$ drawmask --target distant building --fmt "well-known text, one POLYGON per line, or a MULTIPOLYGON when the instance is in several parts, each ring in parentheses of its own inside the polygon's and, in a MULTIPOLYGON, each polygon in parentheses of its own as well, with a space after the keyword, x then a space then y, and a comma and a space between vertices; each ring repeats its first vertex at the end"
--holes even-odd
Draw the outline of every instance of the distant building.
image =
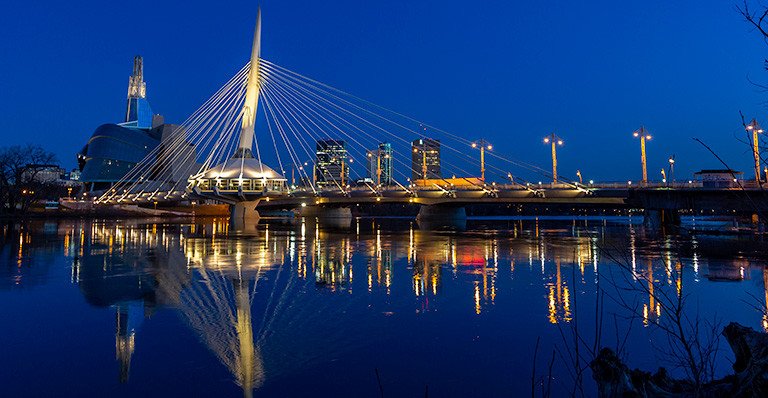
POLYGON ((316 158, 315 175, 316 185, 321 188, 330 187, 342 187, 349 183, 349 168, 347 162, 348 155, 345 141, 329 139, 317 141, 316 146, 316 158))
POLYGON ((58 165, 54 164, 29 164, 25 166, 22 176, 22 180, 26 184, 34 183, 37 184, 51 186, 57 186, 70 188, 70 190, 79 189, 81 183, 77 180, 73 180, 70 173, 58 165))
POLYGON ((68 179, 71 181, 80 181, 81 179, 81 171, 78 169, 74 169, 70 171, 68 175, 68 179))
POLYGON ((393 156, 392 145, 387 142, 379 144, 377 149, 369 151, 367 155, 368 159, 367 165, 368 177, 372 182, 386 186, 394 184, 393 173, 393 156))
POLYGON ((419 139, 412 142, 412 180, 425 179, 424 172, 426 170, 426 179, 441 179, 441 173, 440 146, 440 140, 430 139, 419 139))
POLYGON ((702 170, 694 174, 696 178, 702 182, 702 187, 707 188, 729 188, 738 187, 738 183, 737 180, 743 179, 743 172, 727 169, 712 169, 708 170, 702 170))
POLYGON ((22 177, 22 180, 44 184, 53 183, 58 183, 65 179, 66 170, 58 165, 50 164, 29 164, 25 166, 22 177))

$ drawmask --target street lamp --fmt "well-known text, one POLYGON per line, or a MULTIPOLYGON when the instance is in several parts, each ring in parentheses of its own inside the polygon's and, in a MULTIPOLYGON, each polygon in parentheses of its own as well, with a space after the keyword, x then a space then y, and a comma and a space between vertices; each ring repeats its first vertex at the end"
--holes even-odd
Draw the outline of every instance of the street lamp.
POLYGON ((472 148, 480 148, 480 163, 481 181, 485 182, 485 167, 484 156, 485 150, 492 150, 492 145, 485 140, 481 139, 471 143, 472 148))
MULTIPOLYGON (((376 149, 376 172, 377 186, 381 187, 381 176, 382 172, 381 163, 381 153, 382 153, 381 149, 376 149)), ((371 160, 374 156, 373 151, 367 151, 367 156, 371 160)), ((384 158, 389 160, 389 154, 385 154, 384 158)), ((370 166, 370 160, 369 161, 370 166)))
POLYGON ((639 129, 633 132, 633 136, 637 138, 638 137, 640 138, 641 148, 642 177, 642 183, 646 185, 648 181, 647 174, 647 168, 646 151, 645 144, 646 140, 650 140, 652 138, 650 134, 648 134, 645 128, 642 125, 639 129))
POLYGON ((427 167, 426 156, 426 152, 423 147, 420 149, 414 146, 413 151, 415 153, 419 153, 420 150, 422 154, 422 172, 421 176, 423 181, 427 179, 427 167))
POLYGON ((556 146, 562 146, 564 141, 553 133, 543 139, 545 144, 551 144, 552 164, 553 184, 557 184, 557 178, 558 180, 557 171, 557 165, 556 146))
POLYGON ((665 169, 662 168, 661 171, 662 178, 662 182, 665 183, 667 182, 667 178, 665 169))
POLYGON ((749 133, 751 131, 753 135, 752 139, 753 147, 753 155, 755 163, 755 171, 756 181, 759 185, 761 180, 760 171, 760 167, 759 140, 758 134, 763 133, 763 130, 756 121, 754 118, 746 127, 746 129, 749 133))
POLYGON ((668 160, 670 167, 670 179, 673 184, 674 182, 674 171, 675 159, 675 155, 671 155, 668 160))
POLYGON ((577 169, 576 174, 579 179, 579 184, 580 184, 584 185, 583 184, 582 174, 581 173, 579 169, 578 171, 577 169))

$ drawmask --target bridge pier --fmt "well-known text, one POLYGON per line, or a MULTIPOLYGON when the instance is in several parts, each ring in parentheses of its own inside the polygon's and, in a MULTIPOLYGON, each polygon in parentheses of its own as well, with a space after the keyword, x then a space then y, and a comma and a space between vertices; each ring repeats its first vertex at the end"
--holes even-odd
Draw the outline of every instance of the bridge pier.
POLYGON ((238 202, 230 206, 230 220, 258 220, 260 217, 259 213, 256 208, 261 200, 256 200, 254 201, 248 201, 238 202))
POLYGON ((678 211, 669 209, 646 209, 644 212, 644 217, 643 222, 646 227, 655 228, 653 229, 669 226, 679 226, 681 221, 680 216, 678 211))
POLYGON ((343 230, 347 230, 351 227, 353 218, 351 209, 347 207, 307 206, 305 207, 301 207, 297 212, 300 217, 304 217, 316 220, 317 224, 327 228, 343 230))
POLYGON ((322 219, 348 218, 351 219, 352 215, 351 208, 347 207, 314 206, 300 207, 298 211, 301 217, 314 217, 322 219))
POLYGON ((465 207, 460 205, 422 205, 419 211, 416 219, 420 227, 424 229, 438 229, 447 227, 459 229, 465 229, 467 217, 465 207))

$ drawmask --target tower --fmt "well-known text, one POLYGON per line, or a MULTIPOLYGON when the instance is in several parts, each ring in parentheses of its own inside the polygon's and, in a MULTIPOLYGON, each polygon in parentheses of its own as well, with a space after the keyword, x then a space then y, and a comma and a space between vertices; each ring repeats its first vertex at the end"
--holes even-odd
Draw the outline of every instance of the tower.
POLYGON ((318 186, 329 188, 339 188, 343 190, 349 179, 348 155, 345 140, 327 139, 325 140, 320 140, 316 142, 316 163, 315 178, 318 186))
POLYGON ((245 97, 241 112, 242 116, 237 148, 231 158, 221 164, 208 168, 189 178, 190 185, 188 189, 200 196, 212 198, 230 204, 232 220, 243 220, 249 218, 258 218, 256 207, 262 198, 286 194, 288 190, 287 181, 280 173, 261 162, 258 150, 258 141, 255 136, 255 128, 261 82, 260 67, 261 14, 260 7, 257 15, 250 60, 250 66, 245 84, 245 97), (252 149, 255 142, 257 150, 255 157, 252 149))
POLYGON ((146 84, 143 78, 143 58, 138 55, 134 57, 133 68, 133 72, 129 79, 128 94, 128 99, 137 98, 146 98, 146 84))
POLYGON ((253 158, 252 149, 254 139, 256 118, 260 88, 260 62, 261 20, 261 11, 259 6, 258 11, 250 61, 250 69, 247 82, 245 100, 242 111, 242 117, 240 138, 238 148, 234 156, 236 158, 253 158))
POLYGON ((412 141, 412 163, 411 168, 413 180, 428 179, 437 179, 441 178, 440 143, 437 139, 425 138, 412 141))
POLYGON ((128 127, 133 127, 147 129, 152 128, 152 120, 153 114, 150 106, 146 98, 146 83, 143 76, 143 58, 138 55, 134 57, 133 66, 133 73, 129 78, 129 82, 127 94, 127 103, 125 121, 121 125, 128 127))

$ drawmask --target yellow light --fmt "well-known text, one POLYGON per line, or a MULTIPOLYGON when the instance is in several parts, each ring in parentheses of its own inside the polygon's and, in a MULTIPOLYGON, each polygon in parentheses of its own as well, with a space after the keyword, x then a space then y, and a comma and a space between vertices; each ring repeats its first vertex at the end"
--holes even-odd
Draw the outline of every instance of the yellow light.
POLYGON ((488 150, 492 150, 493 146, 492 148, 492 145, 488 145, 487 148, 488 150))
POLYGON ((476 148, 477 146, 477 144, 473 142, 472 145, 471 143, 472 148, 476 148))
POLYGON ((639 135, 639 133, 635 132, 633 134, 634 137, 638 137, 639 135))
POLYGON ((549 143, 549 138, 544 138, 544 143, 549 143))

